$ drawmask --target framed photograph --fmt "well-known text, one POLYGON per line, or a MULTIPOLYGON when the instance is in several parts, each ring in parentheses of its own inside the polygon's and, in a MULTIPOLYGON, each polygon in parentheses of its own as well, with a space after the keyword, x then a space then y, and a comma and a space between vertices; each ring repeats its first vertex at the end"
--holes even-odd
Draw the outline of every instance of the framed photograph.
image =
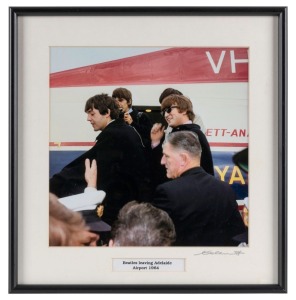
MULTIPOLYGON (((9 293, 287 293, 287 7, 10 7, 10 120, 9 269, 9 293), (246 229, 243 235, 236 235, 233 244, 178 244, 151 246, 128 245, 124 247, 111 247, 110 236, 113 222, 105 222, 106 206, 101 214, 96 210, 101 223, 88 223, 92 233, 100 233, 95 247, 75 247, 71 244, 52 245, 49 194, 54 176, 95 146, 106 127, 96 128, 86 101, 96 95, 107 94, 121 106, 122 96, 116 96, 115 90, 120 87, 132 92, 132 109, 147 117, 152 124, 169 122, 166 117, 174 107, 163 108, 159 96, 169 87, 182 92, 184 98, 191 100, 195 117, 190 123, 194 124, 209 143, 213 160, 213 175, 220 181, 226 182, 234 192, 239 215, 246 229)), ((132 127, 128 119, 132 112, 129 106, 122 118, 132 127)), ((58 195, 60 202, 67 206, 66 193, 58 195)), ((114 168, 112 161, 107 165, 114 168)), ((171 216, 177 231, 175 219, 171 216)))

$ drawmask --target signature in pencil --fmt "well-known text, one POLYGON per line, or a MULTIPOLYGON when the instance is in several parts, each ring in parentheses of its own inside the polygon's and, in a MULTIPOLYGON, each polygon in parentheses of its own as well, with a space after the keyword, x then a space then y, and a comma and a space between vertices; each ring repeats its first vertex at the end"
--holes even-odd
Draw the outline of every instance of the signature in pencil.
POLYGON ((215 251, 203 251, 199 253, 193 254, 196 255, 222 255, 237 256, 245 254, 244 252, 239 250, 236 250, 232 252, 215 251))

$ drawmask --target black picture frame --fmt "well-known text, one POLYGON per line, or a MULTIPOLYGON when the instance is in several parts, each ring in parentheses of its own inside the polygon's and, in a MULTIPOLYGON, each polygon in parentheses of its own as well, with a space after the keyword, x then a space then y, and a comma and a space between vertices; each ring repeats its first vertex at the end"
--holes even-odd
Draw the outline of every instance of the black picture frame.
POLYGON ((282 7, 9 7, 9 14, 9 57, 9 66, 10 70, 9 77, 9 154, 9 161, 10 167, 9 182, 9 293, 133 293, 287 293, 287 19, 288 7, 282 7), (19 101, 18 78, 19 73, 18 66, 18 37, 19 31, 18 18, 24 16, 148 16, 233 16, 274 16, 278 18, 278 101, 277 105, 278 111, 278 231, 278 282, 274 284, 228 284, 224 285, 210 284, 193 285, 189 284, 165 285, 111 285, 107 284, 103 285, 82 284, 68 285, 20 284, 18 280, 18 212, 19 201, 18 192, 18 179, 19 165, 18 156, 20 149, 18 143, 18 127, 19 101))

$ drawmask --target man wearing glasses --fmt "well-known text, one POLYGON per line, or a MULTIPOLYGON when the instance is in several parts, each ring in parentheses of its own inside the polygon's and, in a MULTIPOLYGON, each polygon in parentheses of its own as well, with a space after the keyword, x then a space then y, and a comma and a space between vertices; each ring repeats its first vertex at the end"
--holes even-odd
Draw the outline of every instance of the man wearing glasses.
MULTIPOLYGON (((179 95, 183 95, 182 92, 176 89, 172 88, 169 87, 164 90, 159 97, 159 101, 160 105, 161 105, 164 99, 170 95, 174 94, 179 95)), ((195 114, 195 116, 194 123, 198 124, 200 127, 201 131, 205 133, 206 132, 206 128, 200 115, 199 114, 195 114)), ((167 133, 171 132, 171 128, 169 126, 165 131, 167 135, 167 133)))
MULTIPOLYGON (((201 160, 201 166, 205 171, 211 175, 214 175, 212 155, 209 144, 204 134, 201 130, 199 125, 193 123, 195 116, 193 109, 192 102, 186 97, 182 95, 172 94, 164 99, 161 104, 161 108, 162 114, 168 124, 172 128, 172 132, 183 131, 191 131, 196 133, 200 141, 202 151, 201 160)), ((162 146, 164 139, 164 129, 161 123, 157 123, 153 125, 151 132, 151 138, 152 154, 154 169, 154 185, 156 186, 168 180, 165 174, 165 169, 160 164, 162 153, 162 146)))

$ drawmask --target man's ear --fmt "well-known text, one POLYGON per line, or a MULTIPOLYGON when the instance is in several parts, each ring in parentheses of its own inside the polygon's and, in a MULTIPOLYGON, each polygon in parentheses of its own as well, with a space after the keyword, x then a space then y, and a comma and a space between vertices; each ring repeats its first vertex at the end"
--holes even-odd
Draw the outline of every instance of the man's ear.
POLYGON ((181 166, 185 166, 187 165, 189 161, 189 157, 188 153, 184 152, 181 152, 180 155, 181 160, 180 164, 181 166))
POLYGON ((114 242, 111 238, 109 241, 109 247, 113 247, 114 246, 114 242))
POLYGON ((106 117, 110 117, 111 112, 109 108, 108 107, 107 112, 105 115, 106 117))

